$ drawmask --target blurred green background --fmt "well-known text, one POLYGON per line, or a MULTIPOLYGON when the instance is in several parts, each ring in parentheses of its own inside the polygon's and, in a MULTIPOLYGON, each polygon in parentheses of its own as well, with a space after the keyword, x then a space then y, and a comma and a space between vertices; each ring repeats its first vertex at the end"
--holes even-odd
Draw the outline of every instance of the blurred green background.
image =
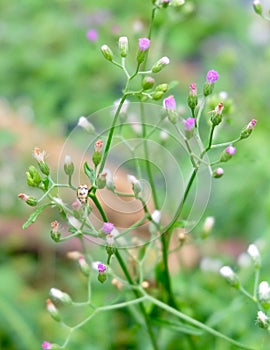
MULTIPOLYGON (((100 46, 106 43, 116 52, 118 37, 124 35, 129 37, 131 51, 135 52, 137 38, 147 36, 151 5, 151 0, 123 1, 73 1, 3 0, 0 4, 0 77, 1 117, 0 142, 1 149, 0 170, 0 232, 1 244, 0 267, 0 349, 38 349, 43 338, 61 339, 62 334, 47 314, 44 306, 49 288, 55 284, 79 297, 83 294, 83 281, 76 269, 50 241, 48 235, 49 222, 45 215, 41 218, 43 222, 32 228, 30 233, 21 231, 20 227, 30 210, 17 201, 18 192, 28 192, 25 183, 25 171, 37 140, 33 133, 38 127, 45 140, 55 139, 64 140, 81 115, 88 115, 102 108, 110 106, 120 96, 123 83, 121 72, 105 61, 100 52, 100 46), (91 42, 87 37, 87 32, 92 29, 97 31, 97 40, 91 42), (20 124, 26 125, 26 129, 20 129, 20 124)), ((270 100, 269 96, 270 66, 270 23, 258 17, 252 10, 252 1, 201 0, 188 2, 179 10, 168 9, 159 12, 153 34, 153 54, 149 53, 150 64, 166 54, 172 62, 157 78, 159 82, 178 80, 179 84, 173 92, 179 104, 186 103, 189 84, 194 81, 201 90, 208 69, 216 69, 221 76, 214 92, 225 91, 234 99, 234 109, 229 122, 221 129, 219 136, 222 140, 238 137, 238 131, 254 117, 258 120, 256 130, 249 139, 240 143, 235 156, 225 167, 225 177, 213 182, 211 199, 205 215, 211 215, 217 219, 212 242, 229 242, 234 248, 224 253, 224 261, 234 262, 233 257, 250 243, 260 238, 264 243, 262 250, 266 253, 270 244, 269 237, 270 198, 269 181, 269 124, 270 100)), ((80 333, 76 334, 70 349, 146 349, 143 335, 140 343, 136 339, 139 329, 122 310, 114 314, 117 323, 113 322, 108 314, 100 316, 80 333), (107 327, 112 327, 113 332, 108 332, 107 327)), ((192 273, 183 271, 175 282, 183 295, 189 295, 185 302, 186 312, 192 312, 190 304, 197 306, 195 317, 207 321, 214 309, 223 310, 235 294, 229 289, 221 288, 220 276, 202 273, 196 268, 192 273), (190 286, 194 276, 200 283, 190 286)), ((225 317, 216 325, 221 331, 255 347, 260 342, 258 349, 266 349, 267 337, 254 324, 256 312, 252 305, 244 308, 239 299, 239 304, 230 312, 240 312, 245 323, 238 324, 225 317)), ((218 349, 233 349, 233 347, 209 337, 198 337, 197 344, 201 344, 201 348, 218 349)), ((164 349, 174 349, 175 333, 164 332, 164 349)), ((96 285, 102 303, 108 292, 96 285)), ((208 251, 206 242, 204 249, 213 256, 220 255, 220 251, 208 251)), ((49 156, 54 153, 53 144, 49 148, 49 156)), ((263 277, 270 281, 266 268, 263 277)), ((129 62, 130 68, 136 61, 131 58, 129 62)), ((269 259, 265 254, 265 267, 269 259)), ((247 283, 249 274, 245 271, 247 283)), ((185 348, 189 349, 188 340, 185 348)))

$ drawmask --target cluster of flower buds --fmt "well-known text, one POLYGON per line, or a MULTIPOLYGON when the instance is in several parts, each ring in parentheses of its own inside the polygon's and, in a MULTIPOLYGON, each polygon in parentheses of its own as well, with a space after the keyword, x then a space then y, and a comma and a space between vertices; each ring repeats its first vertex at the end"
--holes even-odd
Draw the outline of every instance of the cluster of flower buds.
POLYGON ((39 187, 41 183, 42 180, 40 175, 38 171, 35 166, 31 165, 30 167, 29 165, 28 171, 26 173, 27 180, 27 184, 32 187, 39 187))

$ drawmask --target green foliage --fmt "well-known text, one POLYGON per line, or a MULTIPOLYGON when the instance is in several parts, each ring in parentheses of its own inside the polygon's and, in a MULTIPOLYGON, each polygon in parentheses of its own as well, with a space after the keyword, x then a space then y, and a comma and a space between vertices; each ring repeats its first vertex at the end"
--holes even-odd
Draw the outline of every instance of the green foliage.
MULTIPOLYGON (((251 15, 247 4, 222 0, 218 2, 205 1, 188 1, 185 10, 160 12, 154 30, 159 36, 154 42, 155 54, 149 57, 150 62, 155 62, 160 53, 166 53, 171 59, 172 68, 162 72, 157 80, 158 84, 168 80, 180 80, 180 84, 170 83, 169 88, 175 95, 179 104, 185 102, 188 83, 196 80, 201 87, 204 82, 204 72, 211 68, 216 69, 222 77, 221 88, 230 91, 225 110, 233 111, 218 136, 225 140, 239 126, 244 124, 254 117, 259 119, 256 135, 252 135, 252 142, 241 143, 222 180, 213 183, 213 195, 206 212, 216 217, 217 226, 214 232, 220 238, 242 238, 246 244, 262 233, 265 244, 269 247, 269 223, 270 201, 268 165, 269 154, 267 144, 269 130, 268 113, 270 109, 269 90, 269 43, 262 41, 253 26, 264 26, 260 19, 251 15), (235 105, 231 104, 231 96, 236 96, 235 105)), ((66 1, 41 2, 30 0, 19 3, 12 0, 1 2, 0 7, 2 16, 0 40, 3 48, 0 54, 0 94, 8 99, 14 106, 29 104, 33 109, 36 121, 41 124, 67 128, 75 123, 80 115, 87 115, 105 106, 111 105, 113 100, 119 97, 122 86, 119 72, 113 69, 103 60, 99 48, 101 44, 108 43, 113 51, 117 51, 116 40, 120 35, 127 35, 134 48, 138 36, 145 36, 152 2, 122 0, 81 3, 66 1), (86 33, 89 28, 98 29, 99 39, 94 44, 86 40, 86 33), (131 24, 138 19, 144 28, 135 34, 131 24)), ((221 288, 220 277, 215 273, 195 268, 191 271, 176 273, 173 277, 174 289, 181 304, 181 310, 204 323, 253 348, 267 349, 270 337, 255 326, 256 307, 245 299, 238 297, 235 291, 227 287, 221 288)), ((40 291, 41 285, 35 290, 28 281, 22 281, 10 266, 9 260, 1 266, 0 309, 0 347, 10 350, 40 349, 41 338, 50 336, 60 342, 65 338, 65 332, 61 330, 56 331, 40 310, 44 297, 40 291)), ((148 345, 147 335, 138 325, 142 322, 138 307, 132 305, 127 313, 121 309, 108 313, 100 313, 71 339, 70 348, 89 349, 89 338, 91 343, 91 349, 145 349, 148 345)), ((156 317, 157 311, 153 306, 154 332, 160 335, 162 348, 174 350, 180 335, 183 349, 199 348, 226 350, 238 348, 203 332, 179 320, 156 317)), ((75 299, 85 297, 82 292, 85 282, 75 272, 71 275, 71 266, 62 255, 54 269, 60 270, 56 282, 70 289, 75 299)), ((94 275, 95 305, 108 304, 108 296, 119 303, 118 292, 106 282, 101 287, 94 275)), ((26 266, 33 272, 36 261, 31 258, 21 264, 19 255, 14 258, 17 263, 18 274, 23 276, 26 266)), ((15 139, 13 134, 0 130, 0 144, 9 150, 15 139)), ((158 280, 164 284, 163 264, 145 276, 151 281, 155 272, 158 280)), ((249 290, 253 287, 250 271, 238 268, 249 290)), ((47 204, 32 213, 23 228, 35 222, 47 204)), ((92 183, 95 178, 94 170, 85 162, 84 169, 92 183)), ((209 240, 203 250, 203 254, 221 255, 214 251, 209 240)), ((266 260, 262 270, 262 278, 269 279, 266 260)), ((212 110, 220 98, 216 94, 208 107, 212 110)), ((140 249, 139 260, 146 259, 146 246, 140 249)), ((224 253, 221 258, 224 263, 236 263, 224 253)), ((174 228, 185 228, 185 221, 176 221, 174 228)), ((20 187, 16 178, 16 186, 9 186, 8 193, 20 187)), ((82 314, 74 316, 71 312, 67 319, 78 320, 82 314)), ((7 243, 7 258, 14 253, 7 243)), ((42 181, 45 189, 49 189, 49 179, 42 181)), ((15 174, 20 164, 13 165, 15 174)), ((76 234, 77 230, 72 228, 71 233, 76 234)), ((96 250, 96 258, 102 253, 96 250)), ((6 190, 2 184, 1 193, 6 190)), ((46 255, 46 247, 41 254, 46 255)))

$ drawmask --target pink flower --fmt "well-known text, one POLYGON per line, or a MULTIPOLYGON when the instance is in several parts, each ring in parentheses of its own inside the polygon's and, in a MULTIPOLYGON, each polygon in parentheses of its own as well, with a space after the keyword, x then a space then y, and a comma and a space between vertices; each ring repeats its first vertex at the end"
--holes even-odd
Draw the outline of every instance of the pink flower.
POLYGON ((109 234, 113 231, 114 227, 114 224, 109 222, 104 222, 103 225, 102 229, 105 234, 109 234))
POLYGON ((42 349, 47 350, 53 349, 52 348, 52 344, 47 341, 44 341, 42 344, 42 349))
POLYGON ((103 273, 106 272, 106 266, 104 264, 100 263, 97 265, 98 271, 99 273, 103 273))
POLYGON ((208 72, 206 76, 206 81, 211 84, 215 83, 218 79, 219 77, 218 72, 215 71, 215 70, 212 70, 208 71, 208 72))
POLYGON ((42 152, 40 148, 36 147, 35 147, 33 151, 33 157, 38 161, 36 162, 40 163, 45 161, 45 157, 46 153, 44 150, 42 152))
POLYGON ((91 29, 87 31, 86 36, 89 41, 94 42, 98 40, 98 33, 95 29, 91 29))
POLYGON ((140 51, 145 51, 149 49, 150 44, 150 40, 147 38, 140 38, 139 41, 139 47, 140 51))
POLYGON ((190 95, 193 96, 197 96, 197 90, 196 83, 191 83, 190 86, 190 95))
POLYGON ((177 110, 176 109, 176 104, 175 99, 173 95, 170 95, 170 96, 164 99, 163 104, 165 108, 165 109, 173 111, 177 110))
POLYGON ((95 144, 95 152, 101 152, 102 150, 103 145, 103 141, 101 140, 97 140, 95 144))
POLYGON ((236 152, 236 148, 231 145, 229 146, 225 149, 225 151, 226 153, 231 156, 235 154, 236 152))
POLYGON ((256 119, 252 119, 249 123, 247 128, 250 130, 253 130, 257 122, 257 120, 256 119))
POLYGON ((188 118, 188 119, 184 121, 185 129, 186 131, 190 131, 195 127, 196 119, 197 118, 188 118))

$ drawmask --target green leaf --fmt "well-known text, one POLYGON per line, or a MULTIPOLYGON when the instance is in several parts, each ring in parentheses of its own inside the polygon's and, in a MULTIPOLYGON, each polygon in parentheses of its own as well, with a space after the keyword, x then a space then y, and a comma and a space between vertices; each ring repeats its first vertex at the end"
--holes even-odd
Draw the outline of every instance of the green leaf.
POLYGON ((155 318, 152 322, 161 327, 165 327, 175 332, 175 331, 187 334, 198 335, 202 335, 203 332, 200 330, 194 327, 183 323, 176 320, 174 321, 170 321, 163 319, 159 318, 155 318))
POLYGON ((93 169, 91 168, 90 167, 88 163, 86 161, 84 164, 84 171, 87 176, 90 180, 91 183, 93 184, 95 180, 95 173, 93 169))
POLYGON ((46 207, 50 206, 50 203, 46 203, 48 204, 45 204, 37 208, 29 217, 27 221, 23 224, 22 228, 25 229, 31 225, 31 224, 35 222, 37 218, 40 214, 46 207))

